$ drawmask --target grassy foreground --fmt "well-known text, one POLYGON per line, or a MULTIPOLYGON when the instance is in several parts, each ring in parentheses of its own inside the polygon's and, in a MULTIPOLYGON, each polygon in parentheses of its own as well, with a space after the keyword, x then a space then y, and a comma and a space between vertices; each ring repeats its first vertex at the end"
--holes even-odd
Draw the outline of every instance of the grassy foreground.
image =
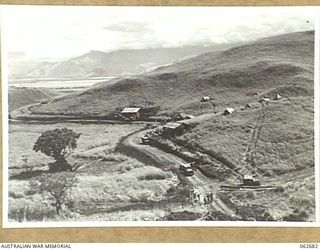
POLYGON ((18 156, 25 155, 28 159, 28 165, 33 166, 33 170, 40 170, 40 174, 46 175, 46 165, 53 160, 40 153, 32 152, 32 147, 36 139, 43 131, 57 127, 61 127, 60 123, 55 125, 29 125, 10 125, 10 159, 9 172, 11 176, 9 183, 9 220, 14 221, 42 221, 79 220, 123 220, 127 219, 134 220, 161 219, 168 211, 168 207, 176 207, 176 201, 165 202, 170 198, 168 194, 173 191, 180 182, 175 174, 151 166, 147 166, 131 158, 113 152, 120 138, 137 130, 141 129, 141 125, 89 125, 61 124, 83 134, 78 141, 78 147, 72 158, 68 159, 71 163, 78 162, 82 167, 75 173, 79 183, 68 193, 66 204, 63 209, 63 213, 59 215, 55 212, 49 192, 40 193, 30 185, 39 173, 24 175, 23 161, 18 156), (137 211, 123 217, 119 214, 129 213, 126 211, 137 211), (152 213, 152 211, 159 211, 159 213, 152 213), (159 204, 163 201, 163 205, 159 204))

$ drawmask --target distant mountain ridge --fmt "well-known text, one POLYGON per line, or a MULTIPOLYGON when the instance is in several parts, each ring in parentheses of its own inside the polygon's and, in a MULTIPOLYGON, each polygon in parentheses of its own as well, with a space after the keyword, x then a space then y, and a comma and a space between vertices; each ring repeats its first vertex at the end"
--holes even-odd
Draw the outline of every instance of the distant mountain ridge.
POLYGON ((278 92, 286 96, 298 96, 303 95, 313 96, 314 31, 287 34, 263 39, 219 52, 209 52, 168 66, 162 67, 148 73, 125 78, 120 78, 98 84, 87 90, 56 98, 49 103, 35 108, 33 113, 62 114, 90 114, 94 112, 104 115, 110 114, 117 108, 128 106, 142 106, 146 102, 160 107, 160 114, 181 111, 193 113, 205 112, 213 108, 210 103, 202 105, 198 100, 205 95, 211 95, 216 105, 220 106, 233 105, 238 105, 255 100, 259 96, 253 97, 249 93, 256 92, 267 95, 270 91, 273 93, 278 92))
MULTIPOLYGON (((178 48, 160 48, 142 49, 122 50, 107 52, 93 50, 83 55, 59 62, 48 62, 38 63, 27 72, 23 71, 24 77, 83 77, 114 76, 119 75, 144 73, 164 64, 169 64, 186 58, 187 57, 195 56, 207 52, 220 50, 232 47, 232 44, 215 44, 217 45, 203 46, 189 46, 178 48)), ((12 75, 14 75, 14 69, 11 69, 12 75)))

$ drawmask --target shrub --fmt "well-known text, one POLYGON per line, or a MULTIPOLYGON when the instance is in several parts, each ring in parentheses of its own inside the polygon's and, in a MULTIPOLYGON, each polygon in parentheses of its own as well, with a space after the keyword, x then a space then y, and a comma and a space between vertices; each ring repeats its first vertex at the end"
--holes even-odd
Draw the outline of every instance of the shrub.
POLYGON ((307 212, 303 210, 295 209, 292 213, 288 215, 283 217, 282 220, 285 221, 307 221, 307 220, 309 216, 307 212))
POLYGON ((9 181, 9 197, 16 198, 18 199, 21 198, 25 197, 25 195, 28 195, 28 190, 29 192, 30 188, 28 181, 22 181, 13 180, 9 181))
POLYGON ((247 198, 250 199, 255 199, 255 195, 254 191, 247 191, 246 194, 247 198))
POLYGON ((60 160, 59 162, 55 162, 51 163, 48 164, 49 168, 49 171, 52 172, 58 172, 66 170, 72 170, 72 168, 71 164, 70 164, 65 160, 60 160))
POLYGON ((76 186, 78 179, 74 173, 64 172, 49 174, 39 176, 31 183, 33 188, 39 190, 39 192, 50 194, 50 197, 54 202, 50 204, 55 207, 57 214, 59 214, 64 204, 66 203, 68 194, 72 188, 76 186))
POLYGON ((139 176, 138 179, 139 180, 162 180, 166 179, 166 175, 163 173, 149 173, 143 176, 139 176))
POLYGON ((17 192, 9 191, 9 197, 16 198, 16 199, 23 198, 25 196, 24 193, 20 192, 17 192))
POLYGON ((284 192, 285 190, 286 189, 282 186, 278 186, 275 190, 275 192, 284 192))
POLYGON ((105 154, 103 157, 103 161, 121 162, 123 162, 129 159, 127 156, 121 154, 109 153, 109 155, 106 151, 105 154))

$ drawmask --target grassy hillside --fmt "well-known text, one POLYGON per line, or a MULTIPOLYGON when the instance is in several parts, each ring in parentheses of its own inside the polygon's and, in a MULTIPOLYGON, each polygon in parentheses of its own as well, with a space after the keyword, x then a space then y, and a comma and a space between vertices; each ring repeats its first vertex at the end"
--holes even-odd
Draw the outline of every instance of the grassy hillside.
POLYGON ((244 174, 248 173, 260 176, 269 176, 282 174, 293 171, 314 167, 314 152, 313 139, 314 133, 313 114, 313 99, 310 97, 296 97, 274 101, 267 105, 256 104, 253 108, 242 111, 238 111, 228 116, 222 116, 214 117, 196 126, 180 138, 187 143, 192 145, 196 148, 201 147, 216 154, 219 154, 230 162, 237 166, 237 172, 244 174))
POLYGON ((212 95, 217 106, 234 105, 242 104, 260 98, 251 94, 255 92, 266 93, 270 91, 278 91, 285 97, 305 95, 313 95, 313 65, 314 35, 312 31, 287 34, 263 39, 221 52, 208 53, 165 67, 156 70, 147 74, 132 77, 113 80, 113 84, 107 83, 101 83, 85 91, 72 94, 58 98, 50 103, 35 108, 33 113, 59 114, 78 113, 90 114, 95 111, 101 114, 109 114, 117 108, 131 105, 144 106, 146 102, 156 106, 160 106, 160 113, 171 113, 177 111, 185 111, 195 114, 207 112, 212 109, 211 103, 199 103, 202 95, 212 95))
POLYGON ((8 91, 9 97, 9 111, 12 111, 21 107, 34 103, 38 102, 40 100, 50 98, 59 95, 59 93, 51 89, 43 88, 22 88, 10 87, 8 91))

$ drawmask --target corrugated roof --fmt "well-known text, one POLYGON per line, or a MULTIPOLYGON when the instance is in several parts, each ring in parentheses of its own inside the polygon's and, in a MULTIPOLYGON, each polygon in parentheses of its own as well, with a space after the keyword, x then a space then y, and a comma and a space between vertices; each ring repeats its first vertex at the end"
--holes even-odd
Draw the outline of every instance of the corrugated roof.
POLYGON ((135 113, 139 112, 140 108, 124 108, 121 113, 135 113))
POLYGON ((163 126, 166 128, 175 129, 183 124, 179 123, 168 123, 163 126))
POLYGON ((243 179, 254 179, 252 175, 245 175, 244 174, 243 179))

